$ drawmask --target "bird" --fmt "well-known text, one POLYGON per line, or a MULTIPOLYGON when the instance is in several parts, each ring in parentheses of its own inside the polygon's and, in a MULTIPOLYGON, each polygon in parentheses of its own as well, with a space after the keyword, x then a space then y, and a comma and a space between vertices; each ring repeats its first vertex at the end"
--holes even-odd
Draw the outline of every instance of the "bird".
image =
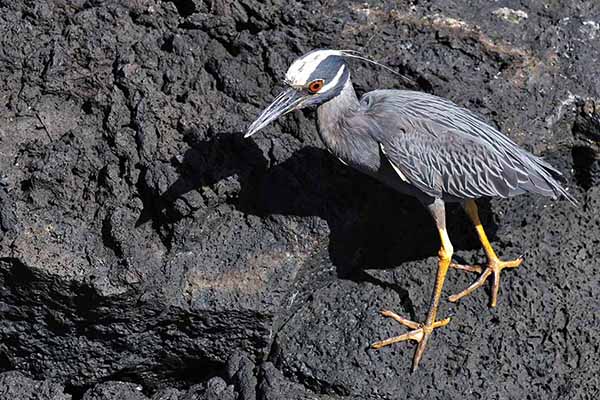
POLYGON ((506 198, 525 193, 532 193, 555 198, 563 197, 575 205, 577 200, 557 181, 564 179, 560 171, 541 158, 521 148, 511 139, 489 124, 480 116, 447 99, 420 91, 384 89, 367 92, 359 100, 352 84, 348 60, 359 59, 391 69, 354 51, 327 49, 315 49, 294 60, 286 72, 284 82, 286 88, 256 119, 248 128, 244 136, 248 138, 278 118, 294 110, 316 106, 319 135, 326 148, 344 164, 374 178, 403 194, 415 197, 429 210, 439 234, 440 244, 436 274, 430 306, 424 322, 414 322, 389 310, 380 310, 381 315, 394 320, 409 329, 406 333, 373 343, 370 347, 377 349, 399 342, 411 340, 418 342, 412 362, 412 372, 417 369, 433 331, 448 324, 451 318, 437 319, 437 313, 448 268, 479 273, 479 277, 463 291, 449 297, 449 301, 456 302, 480 288, 492 278, 491 307, 497 306, 501 270, 518 268, 523 260, 522 256, 508 261, 500 260, 491 245, 478 215, 477 199, 493 197, 506 198), (463 265, 452 262, 453 247, 446 228, 445 203, 460 203, 472 223, 487 257, 487 265, 463 265))

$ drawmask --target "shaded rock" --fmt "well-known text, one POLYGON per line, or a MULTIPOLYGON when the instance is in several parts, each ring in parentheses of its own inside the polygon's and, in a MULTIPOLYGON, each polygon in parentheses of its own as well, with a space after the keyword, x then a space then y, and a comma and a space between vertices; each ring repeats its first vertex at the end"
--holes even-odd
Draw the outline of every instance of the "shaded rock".
POLYGON ((190 389, 187 394, 182 397, 183 400, 234 400, 238 398, 237 394, 233 386, 228 384, 221 378, 215 377, 204 384, 196 385, 191 388, 190 389))
POLYGON ((589 99, 581 99, 577 102, 579 111, 574 126, 575 133, 581 135, 587 139, 597 143, 600 142, 600 100, 588 98, 589 99))
POLYGON ((285 398, 291 400, 301 400, 310 399, 329 400, 340 399, 344 397, 325 395, 320 395, 316 394, 300 384, 289 380, 270 362, 265 362, 262 367, 260 376, 261 382, 258 388, 259 394, 258 398, 266 400, 275 400, 285 398))
POLYGON ((257 375, 256 366, 246 355, 238 352, 231 356, 227 363, 227 378, 232 382, 239 393, 238 400, 251 400, 257 398, 256 389, 258 384, 256 375, 257 375))
POLYGON ((151 399, 152 400, 177 400, 183 397, 183 393, 179 390, 173 388, 169 388, 167 389, 161 389, 154 393, 154 394, 151 399))

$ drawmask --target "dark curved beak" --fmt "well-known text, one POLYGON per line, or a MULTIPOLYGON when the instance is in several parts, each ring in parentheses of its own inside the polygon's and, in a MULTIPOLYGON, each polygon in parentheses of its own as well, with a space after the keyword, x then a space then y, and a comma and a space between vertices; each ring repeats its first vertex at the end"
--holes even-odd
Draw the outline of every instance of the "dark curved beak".
POLYGON ((249 137, 276 119, 285 114, 298 108, 305 96, 298 90, 291 88, 285 91, 278 96, 260 115, 250 126, 243 138, 247 138, 249 137))

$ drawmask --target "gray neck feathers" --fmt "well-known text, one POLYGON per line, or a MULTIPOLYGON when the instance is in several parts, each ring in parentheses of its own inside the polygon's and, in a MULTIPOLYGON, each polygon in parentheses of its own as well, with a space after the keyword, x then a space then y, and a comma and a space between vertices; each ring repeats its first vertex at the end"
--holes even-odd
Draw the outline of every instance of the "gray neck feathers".
POLYGON ((349 133, 342 122, 348 114, 357 110, 359 106, 359 102, 354 90, 349 75, 342 90, 337 96, 320 106, 317 110, 319 129, 320 135, 324 143, 332 152, 336 153, 336 148, 341 145, 348 134, 349 133))

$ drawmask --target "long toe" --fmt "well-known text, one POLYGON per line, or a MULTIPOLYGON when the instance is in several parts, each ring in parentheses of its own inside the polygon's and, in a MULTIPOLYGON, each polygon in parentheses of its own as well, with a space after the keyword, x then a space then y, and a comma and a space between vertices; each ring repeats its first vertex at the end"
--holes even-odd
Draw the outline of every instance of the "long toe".
POLYGON ((427 342, 432 333, 429 332, 424 334, 421 340, 418 344, 414 356, 412 366, 412 372, 414 372, 418 369, 419 363, 424 353, 427 342))
POLYGON ((412 369, 414 371, 416 370, 423 355, 425 350, 426 344, 434 329, 445 326, 450 322, 450 318, 445 319, 433 322, 432 324, 420 324, 404 318, 391 311, 386 310, 382 310, 381 315, 385 317, 393 319, 399 323, 413 330, 400 335, 384 340, 378 341, 370 345, 375 349, 379 349, 386 346, 403 341, 412 340, 418 342, 413 360, 412 369))
POLYGON ((477 265, 466 265, 454 263, 451 263, 449 266, 450 268, 462 270, 470 272, 480 273, 484 270, 481 266, 477 265))
POLYGON ((500 273, 503 269, 514 268, 518 267, 523 262, 523 258, 521 257, 511 261, 503 261, 497 260, 492 268, 494 277, 493 279, 492 292, 492 296, 490 306, 495 308, 497 304, 498 295, 500 287, 500 273))
MULTIPOLYGON (((449 301, 455 302, 473 293, 477 289, 484 285, 484 284, 491 275, 493 278, 491 300, 490 307, 496 307, 500 285, 500 273, 503 269, 510 268, 516 268, 523 262, 523 258, 519 257, 518 259, 507 261, 502 261, 496 258, 489 261, 488 266, 483 271, 477 280, 466 289, 459 293, 449 297, 449 301)), ((466 266, 453 264, 453 267, 457 269, 476 272, 481 267, 477 266, 466 266)))

